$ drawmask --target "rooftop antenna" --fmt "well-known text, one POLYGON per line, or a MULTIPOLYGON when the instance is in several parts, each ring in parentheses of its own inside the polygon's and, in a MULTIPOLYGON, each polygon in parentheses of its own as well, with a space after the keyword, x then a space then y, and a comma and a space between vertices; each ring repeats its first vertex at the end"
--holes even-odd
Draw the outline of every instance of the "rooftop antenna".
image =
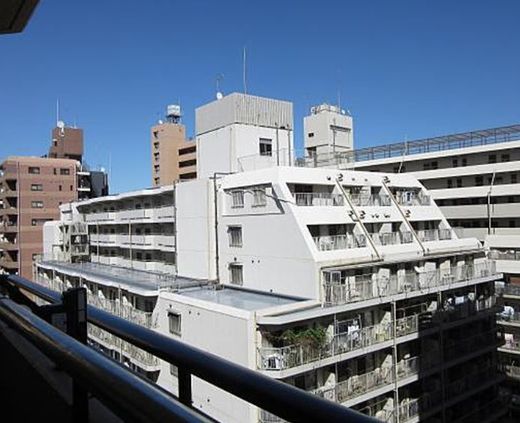
POLYGON ((218 73, 216 77, 216 97, 219 101, 223 96, 223 94, 220 89, 220 84, 223 79, 224 79, 224 75, 222 73, 218 73))
POLYGON ((247 94, 246 71, 246 48, 244 45, 243 52, 243 84, 244 94, 247 94))
POLYGON ((56 126, 58 126, 58 122, 60 121, 59 116, 59 100, 57 97, 56 102, 56 126))

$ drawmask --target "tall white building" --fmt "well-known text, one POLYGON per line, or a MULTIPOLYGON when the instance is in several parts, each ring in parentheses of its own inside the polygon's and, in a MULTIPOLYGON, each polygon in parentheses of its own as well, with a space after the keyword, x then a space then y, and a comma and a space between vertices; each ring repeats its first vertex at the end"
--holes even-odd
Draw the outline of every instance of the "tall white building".
MULTIPOLYGON (((496 350, 501 340, 496 327, 494 286, 500 275, 476 238, 461 238, 456 234, 423 185, 409 174, 384 174, 333 169, 313 169, 290 166, 293 157, 278 165, 276 154, 260 147, 266 127, 252 123, 244 125, 241 138, 235 138, 234 122, 198 136, 200 178, 167 188, 141 191, 74 205, 73 221, 88 225, 90 263, 71 263, 49 257, 35 264, 35 276, 40 282, 60 290, 70 286, 87 286, 91 303, 166 334, 293 385, 389 422, 434 422, 491 421, 507 412, 499 403, 496 350), (175 260, 162 262, 170 250, 153 237, 165 235, 175 260), (104 249, 99 244, 99 234, 115 244, 104 249), (239 170, 244 157, 248 157, 248 170, 239 170), (219 145, 227 154, 216 157, 219 145), (204 153, 205 146, 212 149, 213 155, 204 153), (150 233, 140 231, 151 225, 150 233)), ((277 422, 281 420, 195 378, 193 385, 194 406, 224 422, 277 422)), ((91 343, 142 372, 176 394, 177 369, 92 327, 90 331, 91 343)), ((226 98, 217 101, 208 114, 229 114, 226 98)), ((246 96, 243 102, 233 103, 238 115, 258 98, 246 96)), ((280 119, 280 110, 273 106, 264 120, 280 119)), ((204 108, 200 108, 196 118, 204 120, 204 108)), ((59 231, 57 223, 48 232, 59 231)))

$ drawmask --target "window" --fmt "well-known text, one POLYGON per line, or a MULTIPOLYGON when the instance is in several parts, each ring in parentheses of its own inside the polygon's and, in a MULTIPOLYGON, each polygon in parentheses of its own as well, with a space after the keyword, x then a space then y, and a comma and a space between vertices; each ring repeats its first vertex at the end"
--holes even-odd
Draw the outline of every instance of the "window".
POLYGON ((266 193, 265 188, 257 188, 253 189, 253 205, 254 207, 265 206, 266 204, 266 193))
POLYGON ((511 174, 511 182, 512 184, 516 184, 517 182, 517 174, 511 174))
POLYGON ((73 191, 73 185, 70 185, 70 191, 73 191))
POLYGON ((30 174, 40 174, 40 168, 38 167, 29 167, 28 172, 30 174))
POLYGON ((240 190, 239 192, 238 190, 232 192, 232 207, 235 208, 243 208, 244 206, 244 192, 240 190))
POLYGON ((452 167, 458 167, 458 159, 453 159, 452 162, 452 167))
POLYGON ((509 162, 510 160, 510 155, 508 154, 502 154, 501 157, 501 161, 504 162, 509 162))
POLYGON ((229 264, 230 278, 230 282, 233 284, 239 285, 243 285, 243 266, 240 264, 232 263, 234 264, 229 264))
POLYGON ((62 191, 62 185, 59 185, 59 191, 62 191))
POLYGON ((456 181, 457 183, 457 187, 462 187, 462 179, 458 178, 456 181))
POLYGON ((31 191, 43 191, 43 187, 42 184, 31 184, 31 191))
POLYGON ((475 178, 475 182, 476 186, 483 186, 483 176, 478 176, 475 178))
POLYGON ((44 201, 32 201, 31 203, 31 207, 34 208, 42 208, 44 207, 43 202, 44 201))
POLYGON ((447 186, 448 188, 452 188, 453 187, 453 183, 452 179, 448 179, 447 182, 447 186))
POLYGON ((153 130, 153 134, 154 138, 156 138, 157 140, 158 136, 158 132, 156 129, 154 132, 153 130))
POLYGON ((434 169, 438 169, 438 163, 437 161, 433 161, 431 165, 431 168, 434 169))
POLYGON ((315 137, 314 136, 314 134, 315 133, 312 132, 308 133, 308 137, 311 138, 315 137))
POLYGON ((57 169, 55 168, 53 168, 53 174, 56 175, 57 175, 57 169))
POLYGON ((497 158, 496 154, 493 154, 488 156, 488 163, 495 163, 497 162, 497 158))
POLYGON ((41 219, 32 219, 31 221, 31 225, 34 226, 40 226, 44 224, 45 222, 53 220, 51 219, 47 219, 43 218, 41 219))
POLYGON ((463 167, 467 166, 467 160, 468 159, 464 158, 462 160, 462 165, 463 167))
POLYGON ((263 156, 272 156, 272 140, 270 139, 264 138, 260 138, 260 144, 259 142, 260 151, 260 155, 263 156))
POLYGON ((169 332, 176 335, 180 336, 181 334, 181 314, 172 311, 168 311, 168 316, 169 332))
POLYGON ((229 246, 232 247, 242 247, 242 228, 239 226, 229 226, 228 228, 229 240, 229 246))
POLYGON ((60 171, 60 175, 70 175, 70 169, 66 168, 61 168, 60 171))

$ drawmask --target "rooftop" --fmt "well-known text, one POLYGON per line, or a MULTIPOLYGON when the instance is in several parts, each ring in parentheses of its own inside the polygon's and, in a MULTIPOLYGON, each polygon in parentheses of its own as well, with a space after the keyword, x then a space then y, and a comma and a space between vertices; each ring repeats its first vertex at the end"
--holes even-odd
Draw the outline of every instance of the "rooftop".
POLYGON ((153 295, 157 295, 157 290, 161 288, 185 288, 203 285, 209 283, 206 281, 179 277, 175 278, 171 275, 160 274, 146 271, 119 267, 115 266, 89 262, 81 263, 69 263, 52 260, 44 260, 38 263, 40 267, 58 270, 69 275, 79 277, 86 277, 91 280, 107 286, 112 286, 119 287, 133 291, 138 291, 143 294, 153 295))
POLYGON ((221 289, 216 289, 208 287, 202 287, 194 289, 185 290, 180 294, 196 299, 211 302, 248 311, 255 311, 272 307, 297 303, 305 300, 305 299, 273 294, 264 293, 226 286, 221 289))
POLYGON ((403 142, 389 144, 335 153, 327 153, 311 158, 299 158, 296 162, 296 166, 311 167, 329 166, 334 164, 343 165, 353 164, 357 162, 384 159, 451 150, 495 144, 520 140, 520 125, 507 126, 460 133, 403 142))

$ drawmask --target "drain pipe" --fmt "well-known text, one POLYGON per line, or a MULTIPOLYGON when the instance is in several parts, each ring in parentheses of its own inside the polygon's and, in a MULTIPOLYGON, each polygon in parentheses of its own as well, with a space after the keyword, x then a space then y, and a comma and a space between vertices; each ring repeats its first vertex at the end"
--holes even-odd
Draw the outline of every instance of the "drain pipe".
POLYGON ((423 255, 429 255, 429 251, 425 248, 423 244, 419 238, 415 230, 407 218, 401 207, 397 201, 393 194, 389 188, 385 180, 386 176, 382 180, 382 184, 392 201, 399 211, 403 219, 406 224, 423 251, 423 255))
POLYGON ((213 179, 214 213, 215 250, 215 261, 216 283, 220 285, 219 253, 219 248, 218 225, 218 209, 217 186, 216 184, 217 176, 224 176, 232 174, 232 172, 214 172, 212 179, 213 179))
POLYGON ((346 193, 340 182, 339 177, 336 177, 335 181, 340 190, 340 191, 347 202, 350 208, 354 214, 364 233, 369 243, 376 255, 381 262, 383 259, 380 254, 375 245, 368 231, 362 222, 359 215, 349 197, 346 193))

